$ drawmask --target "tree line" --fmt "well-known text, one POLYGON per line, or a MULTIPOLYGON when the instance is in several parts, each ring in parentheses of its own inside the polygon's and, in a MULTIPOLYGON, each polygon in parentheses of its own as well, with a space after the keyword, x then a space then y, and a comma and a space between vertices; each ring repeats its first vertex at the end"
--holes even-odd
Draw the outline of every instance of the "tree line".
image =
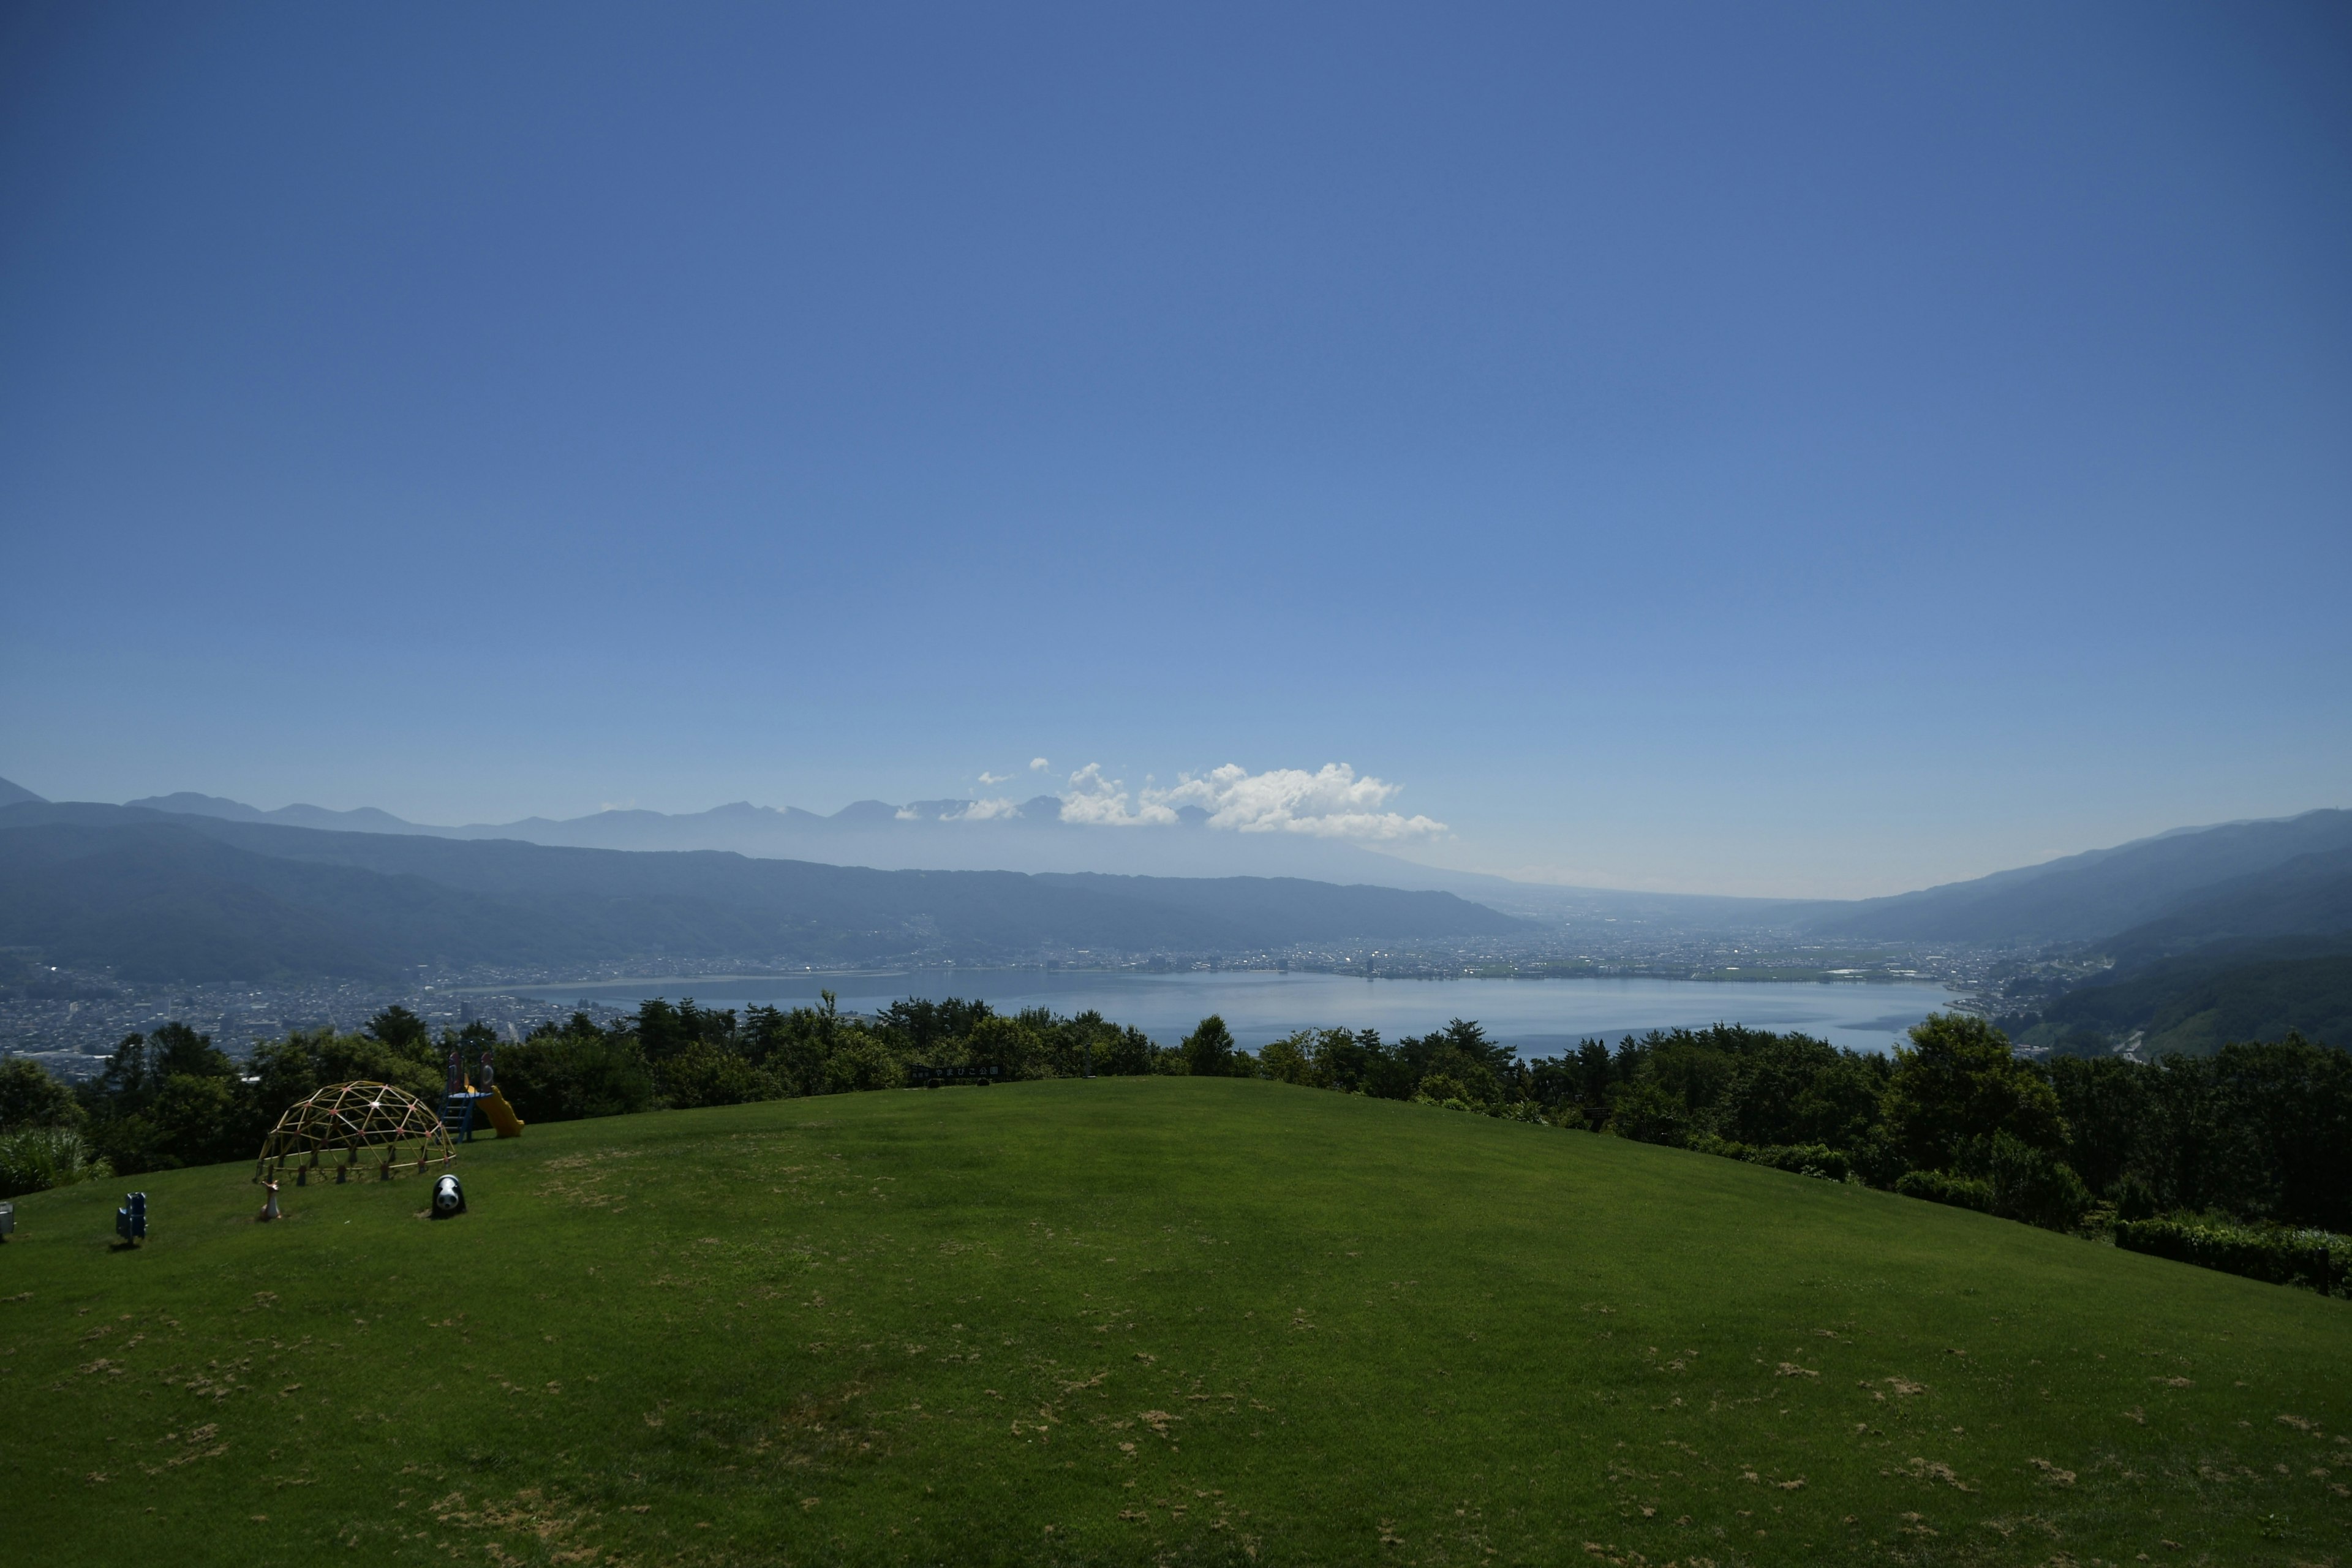
POLYGON ((901 1087, 916 1064, 1001 1066, 1013 1078, 1184 1072, 1185 1056, 1090 1012, 1068 1018, 1040 1008, 1003 1016, 982 1002, 901 1000, 874 1016, 842 1013, 829 992, 817 1007, 714 1009, 656 998, 607 1026, 579 1012, 507 1043, 479 1022, 436 1035, 404 1006, 384 1008, 355 1034, 321 1027, 257 1044, 242 1061, 178 1021, 123 1038, 93 1079, 71 1088, 26 1058, 0 1060, 0 1196, 107 1172, 124 1174, 252 1158, 285 1110, 325 1086, 358 1079, 392 1083, 437 1104, 453 1054, 470 1075, 484 1059, 493 1062, 497 1085, 525 1121, 548 1121, 901 1087))
POLYGON ((25 1191, 105 1166, 121 1173, 250 1158, 281 1112, 321 1086, 361 1078, 395 1084, 431 1100, 441 1094, 448 1056, 494 1059, 498 1084, 525 1121, 543 1121, 897 1088, 916 1066, 994 1066, 1010 1079, 1166 1074, 1244 1077, 1437 1106, 1708 1152, 1895 1190, 2057 1229, 2194 1214, 2258 1226, 2352 1228, 2352 1056, 2302 1040, 2228 1046, 2210 1058, 2026 1059, 1986 1020, 1956 1013, 1929 1017, 1889 1057, 1842 1048, 1806 1036, 1722 1026, 1584 1042, 1561 1056, 1525 1059, 1469 1020, 1388 1042, 1373 1029, 1304 1029, 1248 1053, 1213 1015, 1171 1048, 1091 1012, 1064 1017, 1042 1007, 1003 1016, 980 1000, 902 1000, 874 1015, 844 1014, 829 992, 815 1007, 717 1009, 656 999, 608 1026, 578 1013, 505 1044, 479 1023, 436 1036, 406 1008, 388 1007, 355 1035, 314 1029, 257 1045, 241 1063, 181 1023, 124 1039, 95 1079, 72 1090, 22 1058, 0 1064, 0 1182, 25 1191))

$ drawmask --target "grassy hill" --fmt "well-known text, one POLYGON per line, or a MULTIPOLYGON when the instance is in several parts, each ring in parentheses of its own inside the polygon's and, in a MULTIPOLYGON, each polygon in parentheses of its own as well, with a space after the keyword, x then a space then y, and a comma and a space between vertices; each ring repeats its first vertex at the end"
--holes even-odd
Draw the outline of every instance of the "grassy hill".
POLYGON ((2352 1553, 2352 1307, 1906 1199, 1671 1150, 1258 1081, 1148 1078, 846 1096, 547 1126, 462 1154, 471 1214, 428 1224, 420 1183, 288 1190, 289 1221, 258 1226, 243 1166, 149 1175, 154 1238, 137 1254, 110 1250, 116 1183, 22 1199, 19 1237, 0 1252, 0 1451, 15 1559, 72 1563, 2321 1563, 2352 1553))

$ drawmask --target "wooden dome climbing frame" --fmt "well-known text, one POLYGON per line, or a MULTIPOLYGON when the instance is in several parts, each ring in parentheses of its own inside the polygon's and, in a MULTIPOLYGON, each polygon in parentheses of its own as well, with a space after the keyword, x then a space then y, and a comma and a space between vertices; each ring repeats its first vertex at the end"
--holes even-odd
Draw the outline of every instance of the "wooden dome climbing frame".
POLYGON ((404 1171, 424 1172, 436 1159, 446 1168, 457 1152, 439 1114, 415 1095, 394 1085, 357 1080, 323 1088, 288 1110, 269 1134, 258 1159, 256 1183, 268 1183, 290 1168, 298 1185, 307 1185, 314 1173, 323 1182, 331 1169, 337 1183, 373 1176, 385 1181, 404 1171))

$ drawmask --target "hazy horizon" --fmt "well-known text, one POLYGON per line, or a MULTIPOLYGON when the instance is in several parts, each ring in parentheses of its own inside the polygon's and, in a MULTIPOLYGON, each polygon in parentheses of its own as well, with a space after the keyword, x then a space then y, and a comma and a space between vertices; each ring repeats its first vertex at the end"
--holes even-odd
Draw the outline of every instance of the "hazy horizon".
POLYGON ((1110 833, 1198 809, 1236 834, 1355 844, 1423 865, 1586 888, 1799 898, 1877 896, 1962 879, 2189 826, 2343 805, 2352 772, 2352 22, 2339 6, 1560 11, 1551 7, 795 12, 752 6, 336 10, 266 4, 231 9, 19 7, 1 17, 0 510, 0 773, 48 798, 121 801, 183 791, 460 825, 599 811, 1058 796, 1110 833))
MULTIPOLYGON (((1385 873, 1405 885, 1424 885, 1428 879, 1402 874, 1403 868, 1499 876, 1412 855, 1433 842, 1426 837, 1385 841, 1346 834, 1298 834, 1272 830, 1262 816, 1255 828, 1236 827, 1193 807, 1180 823, 1143 822, 1131 814, 1119 826, 1099 821, 1098 795, 1045 793, 1024 804, 1029 810, 1001 814, 987 809, 996 802, 933 800, 905 805, 864 796, 824 813, 739 801, 676 815, 614 802, 569 820, 541 813, 500 822, 429 823, 399 819, 425 831, 460 834, 532 824, 594 827, 600 819, 657 815, 675 826, 708 817, 707 837, 678 843, 554 838, 549 842, 630 848, 721 848, 761 858, 798 858, 906 869, 1093 870, 1115 875, 1302 877, 1330 881, 1380 881, 1385 873), (770 837, 736 828, 744 805, 751 806, 770 837), (1396 872, 1353 853, 1360 849, 1388 857, 1396 872), (1030 830, 1040 824, 1081 831, 1041 836, 1030 830), (851 807, 893 807, 887 818, 863 815, 851 807)), ((1819 895, 1724 893, 1720 889, 1640 887, 1513 878, 1529 887, 1636 894, 1801 900, 1819 895)), ((195 790, 106 804, 157 805, 187 796, 260 813, 365 810, 293 801, 269 807, 195 790)), ((2130 842, 2232 824, 2183 824, 2132 840, 2085 846, 2029 862, 1985 868, 1956 881, 2130 842)), ((302 822, 296 826, 366 829, 365 823, 302 822)), ((1921 884, 1919 888, 1893 888, 1848 897, 1874 898, 1941 884, 1921 884)))

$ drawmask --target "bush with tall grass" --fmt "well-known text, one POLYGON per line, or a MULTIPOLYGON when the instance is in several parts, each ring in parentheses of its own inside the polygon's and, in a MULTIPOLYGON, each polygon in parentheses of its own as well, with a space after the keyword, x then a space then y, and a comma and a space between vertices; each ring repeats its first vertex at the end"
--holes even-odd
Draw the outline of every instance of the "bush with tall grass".
POLYGON ((107 1161, 94 1156, 80 1133, 62 1127, 27 1127, 0 1134, 0 1198, 11 1197, 112 1174, 107 1161))

